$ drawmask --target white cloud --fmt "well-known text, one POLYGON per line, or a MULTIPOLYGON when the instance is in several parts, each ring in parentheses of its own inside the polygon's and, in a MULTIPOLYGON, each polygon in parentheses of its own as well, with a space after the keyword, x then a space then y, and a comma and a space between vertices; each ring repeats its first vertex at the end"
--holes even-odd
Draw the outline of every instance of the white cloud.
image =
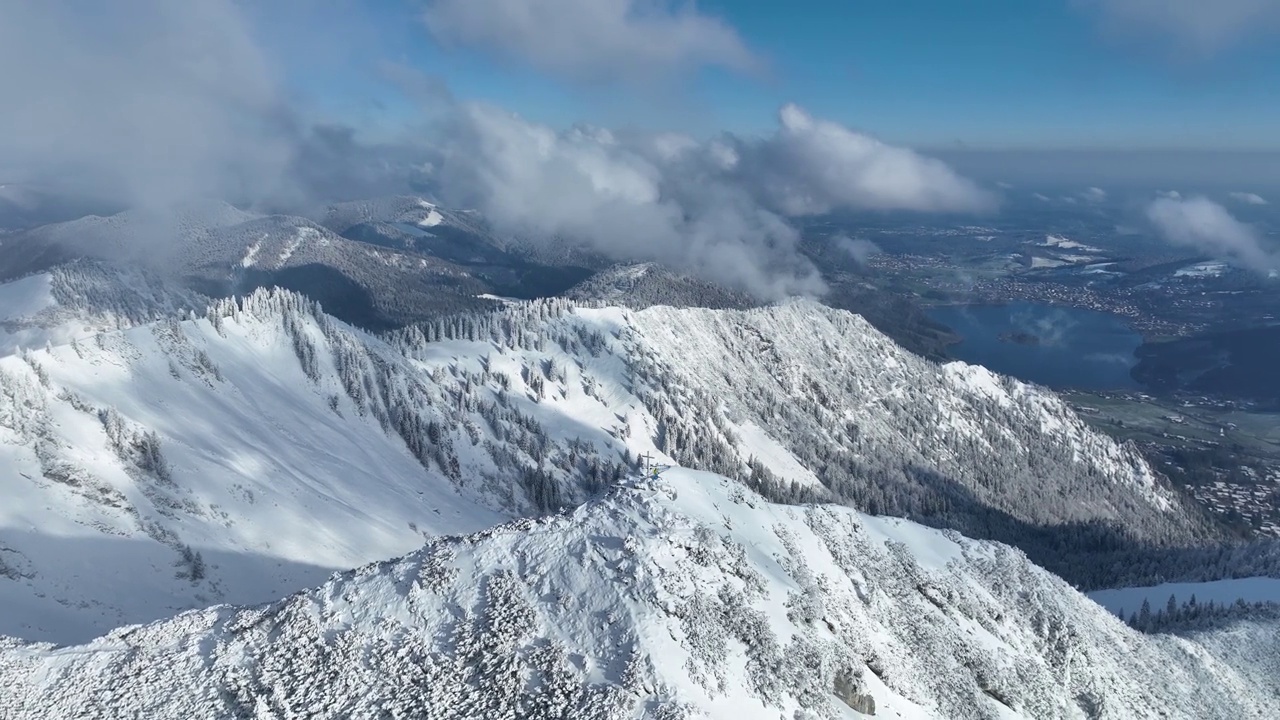
POLYGON ((1243 267, 1266 273, 1280 267, 1280 254, 1264 246, 1262 237, 1256 229, 1235 219, 1224 207, 1201 195, 1184 199, 1158 198, 1147 207, 1147 216, 1165 239, 1177 244, 1196 248, 1243 267))
POLYGON ((423 15, 427 28, 441 45, 472 45, 544 71, 574 79, 600 80, 645 78, 701 66, 716 66, 745 72, 758 66, 758 61, 733 28, 717 18, 699 12, 692 2, 677 4, 647 0, 430 0, 423 15))
POLYGON ((1049 197, 1041 193, 1036 192, 1032 194, 1032 197, 1043 202, 1048 202, 1052 200, 1049 197))
POLYGON ((1171 190, 1167 191, 1157 191, 1158 196, 1170 199, 1177 200, 1181 199, 1181 193, 1175 190, 1171 190))
POLYGON ((871 241, 863 238, 850 238, 844 234, 833 239, 834 246, 847 254, 859 264, 865 265, 871 257, 882 252, 881 248, 871 241))
POLYGON ((1080 193, 1080 197, 1088 202, 1099 203, 1105 201, 1107 198, 1107 194, 1105 190, 1097 187, 1090 187, 1080 193))
POLYGON ((814 118, 798 106, 786 105, 780 113, 780 128, 772 137, 762 141, 737 141, 743 182, 757 184, 763 201, 790 215, 816 215, 842 208, 886 210, 944 211, 968 211, 992 209, 997 199, 957 173, 944 163, 903 148, 888 145, 836 123, 814 118))
POLYGON ((279 63, 306 56, 308 64, 328 56, 333 64, 359 53, 353 46, 334 49, 341 39, 368 43, 368 36, 354 29, 364 21, 354 0, 327 2, 323 13, 302 0, 247 5, 238 0, 121 0, 109 3, 85 3, 78 0, 50 0, 39 2, 0 2, 0 168, 4 180, 72 196, 89 196, 109 206, 129 205, 160 209, 182 201, 210 197, 293 210, 316 202, 404 190, 408 170, 422 159, 421 149, 405 142, 370 147, 351 126, 314 124, 282 78, 287 73, 279 63), (284 45, 271 29, 295 24, 307 31, 284 45))
POLYGON ((292 155, 274 75, 237 8, 227 0, 123 0, 102 8, 59 0, 38 3, 0 2, 0 96, 5 98, 0 114, 0 165, 25 181, 74 180, 83 187, 109 188, 135 202, 159 202, 201 195, 228 195, 242 190, 265 195, 280 178, 292 155))
POLYGON ((1173 41, 1177 47, 1201 56, 1213 54, 1237 43, 1280 31, 1280 1, 1267 0, 1073 0, 1076 5, 1095 14, 1108 32, 1159 37, 1173 41))
POLYGON ((845 209, 972 210, 991 207, 991 198, 941 163, 900 148, 893 148, 829 122, 815 120, 793 105, 782 110, 779 130, 770 138, 746 140, 729 135, 702 144, 684 136, 622 137, 591 127, 558 132, 489 106, 463 105, 442 135, 443 152, 438 166, 442 201, 478 208, 501 229, 531 237, 563 237, 586 243, 615 258, 659 261, 767 297, 821 293, 825 288, 818 271, 795 250, 800 235, 785 218, 845 209))
POLYGON ((1254 193, 1248 192, 1231 192, 1230 197, 1235 200, 1242 203, 1252 205, 1268 205, 1269 203, 1266 199, 1254 193))
POLYGON ((657 260, 733 286, 744 287, 767 297, 821 293, 825 288, 816 270, 794 252, 798 234, 781 218, 756 204, 746 193, 730 185, 696 182, 673 176, 671 171, 706 151, 675 135, 627 143, 605 131, 583 127, 561 133, 490 106, 463 105, 442 137, 439 195, 447 203, 477 208, 500 229, 534 239, 561 237, 588 245, 616 259, 657 260))

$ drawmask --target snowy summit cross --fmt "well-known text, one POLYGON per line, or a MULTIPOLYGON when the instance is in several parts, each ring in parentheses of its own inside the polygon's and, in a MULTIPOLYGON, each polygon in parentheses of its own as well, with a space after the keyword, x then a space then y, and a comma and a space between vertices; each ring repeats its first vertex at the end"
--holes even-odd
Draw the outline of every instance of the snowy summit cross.
POLYGON ((646 452, 638 458, 643 461, 644 470, 644 474, 647 479, 656 480, 665 468, 661 468, 656 464, 655 459, 650 453, 646 452))

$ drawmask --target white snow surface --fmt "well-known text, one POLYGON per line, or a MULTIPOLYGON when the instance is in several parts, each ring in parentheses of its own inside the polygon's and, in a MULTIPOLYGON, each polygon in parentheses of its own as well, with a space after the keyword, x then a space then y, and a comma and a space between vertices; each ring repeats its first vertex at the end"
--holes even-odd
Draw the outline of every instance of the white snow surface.
POLYGON ((385 341, 341 324, 292 292, 260 291, 238 301, 219 301, 199 320, 163 320, 0 360, 0 636, 0 718, 61 717, 104 711, 119 717, 326 717, 859 718, 836 694, 888 717, 1275 717, 1277 628, 1259 621, 1188 639, 1141 636, 1011 548, 837 507, 772 506, 734 479, 675 467, 657 481, 628 481, 601 494, 622 457, 647 451, 676 464, 702 442, 728 474, 745 475, 751 458, 782 481, 822 493, 808 458, 815 447, 876 463, 928 467, 1026 522, 1133 520, 1135 533, 1182 523, 1168 493, 1136 454, 1091 431, 1055 395, 972 366, 932 364, 903 351, 856 316, 804 301, 750 311, 582 308, 563 301, 512 303, 483 321, 465 318, 385 341), (562 502, 578 508, 541 519, 494 524, 562 502), (979 474, 1002 458, 1018 464, 1019 475, 979 474), (1087 493, 1059 483, 1096 475, 1087 493))
POLYGON ((1075 254, 1057 254, 1057 258, 1068 263, 1079 264, 1086 264, 1093 263, 1097 260, 1096 256, 1075 254))
POLYGON ((656 480, 630 481, 566 514, 508 524, 470 536, 439 538, 402 558, 335 575, 321 586, 256 608, 213 607, 147 626, 122 628, 87 644, 63 648, 0 639, 0 716, 17 720, 106 712, 115 718, 279 717, 595 718, 859 718, 853 706, 890 718, 1264 718, 1280 714, 1280 676, 1268 671, 1280 657, 1280 637, 1274 624, 1254 623, 1192 639, 1141 635, 1012 549, 834 507, 773 506, 728 478, 676 468, 656 480))
POLYGON ((1102 263, 1094 263, 1087 265, 1082 272, 1085 274, 1096 274, 1119 275, 1124 273, 1111 269, 1117 264, 1114 262, 1104 262, 1102 263))
POLYGON ((1222 262, 1213 261, 1209 262, 1200 263, 1181 268, 1174 272, 1174 277, 1217 277, 1222 275, 1227 269, 1227 265, 1222 262))
POLYGON ((1065 237, 1050 234, 1046 236, 1046 240, 1041 245, 1047 247, 1053 247, 1068 250, 1078 250, 1086 252, 1102 252, 1100 249, 1065 237))
POLYGON ((433 208, 428 211, 427 216, 419 220, 417 224, 423 227, 434 227, 441 224, 444 220, 443 215, 433 208))
POLYGON ((1031 258, 1031 267, 1035 269, 1054 268, 1061 267, 1069 263, 1065 261, 1049 258, 1035 256, 1031 258))

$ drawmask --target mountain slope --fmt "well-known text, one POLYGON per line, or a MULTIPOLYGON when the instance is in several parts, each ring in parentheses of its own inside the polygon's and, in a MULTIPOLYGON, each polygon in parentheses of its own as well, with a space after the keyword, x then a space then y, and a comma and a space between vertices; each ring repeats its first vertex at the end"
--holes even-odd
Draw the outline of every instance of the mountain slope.
POLYGON ((490 290, 490 285, 454 263, 401 248, 383 247, 342 237, 304 218, 278 215, 259 218, 219 231, 215 241, 206 241, 192 249, 209 255, 198 262, 187 261, 187 280, 215 295, 244 293, 258 287, 284 287, 324 303, 331 313, 349 322, 372 329, 394 328, 424 317, 486 307, 491 304, 476 297, 490 290), (209 247, 223 248, 211 253, 209 247))
POLYGON ((772 506, 728 478, 676 469, 660 480, 631 483, 566 514, 505 525, 473 536, 440 539, 403 558, 336 575, 321 587, 262 607, 215 607, 144 627, 123 628, 87 645, 63 648, 4 641, 0 661, 7 691, 0 695, 0 715, 16 719, 106 712, 118 718, 265 717, 776 718, 862 718, 853 708, 885 718, 1263 718, 1280 714, 1280 684, 1273 673, 1280 639, 1275 621, 1254 621, 1195 639, 1140 635, 1012 549, 838 508, 772 506))
POLYGON ((624 306, 638 309, 660 304, 677 307, 730 308, 739 309, 757 306, 763 304, 748 295, 721 287, 709 282, 688 276, 680 275, 655 263, 618 264, 599 272, 567 291, 565 297, 582 302, 624 306))
POLYGON ((802 300, 774 307, 737 311, 653 307, 642 311, 578 308, 522 328, 503 312, 440 323, 400 335, 398 343, 408 355, 430 361, 438 339, 463 337, 448 344, 451 356, 485 354, 509 373, 538 381, 537 405, 559 407, 580 418, 580 405, 598 399, 612 412, 590 416, 635 451, 656 449, 686 465, 745 479, 779 500, 837 500, 878 513, 910 516, 921 521, 1019 545, 1075 581, 1103 588, 1124 568, 1099 565, 1086 555, 1129 547, 1193 543, 1215 532, 1161 481, 1137 452, 1091 430, 1054 394, 965 364, 937 365, 907 353, 859 317, 802 300), (613 366, 596 363, 595 357, 612 358, 613 366))
POLYGON ((6 237, 0 248, 0 281, 33 273, 46 271, 60 264, 80 258, 107 260, 128 265, 145 265, 155 270, 184 255, 188 248, 202 245, 215 231, 248 221, 256 216, 219 201, 188 203, 161 213, 138 210, 131 210, 104 217, 92 215, 69 221, 40 226, 6 237))
POLYGON ((1122 570, 1097 563, 1098 538, 1152 544, 1192 539, 1196 527, 1136 454, 1090 431, 1054 396, 966 365, 936 366, 908 355, 854 316, 806 302, 748 311, 582 308, 561 300, 511 304, 489 314, 451 317, 381 339, 338 322, 295 293, 259 291, 238 301, 218 301, 202 320, 163 321, 0 360, 0 489, 8 499, 0 516, 0 596, 13 611, 0 618, 0 631, 32 639, 81 640, 121 623, 146 621, 212 602, 257 602, 318 581, 327 572, 407 551, 427 535, 473 531, 503 517, 543 512, 584 502, 634 467, 641 452, 738 478, 779 500, 834 500, 1008 541, 1061 568, 1073 582, 1100 587, 1122 570))
MULTIPOLYGON (((285 304, 242 322, 217 316, 196 322, 166 321, 128 331, 102 334, 53 349, 0 359, 0 464, 5 502, 0 509, 0 574, 1 632, 62 641, 83 639, 120 624, 144 621, 216 602, 257 602, 317 582, 330 572, 409 550, 426 535, 481 529, 504 517, 478 496, 465 499, 442 471, 429 472, 400 438, 348 399, 332 368, 336 361, 318 320, 283 327, 285 304), (299 360, 299 347, 311 348, 313 380, 299 360)), ((335 342, 377 342, 336 324, 329 331, 335 342)), ((353 350, 343 356, 349 363, 367 359, 353 350)))
MULTIPOLYGON (((901 467, 917 466, 939 476, 920 480, 958 484, 980 501, 1031 522, 1062 522, 1129 517, 1136 511, 1158 516, 1173 510, 1173 493, 1162 487, 1140 456, 1091 431, 1056 395, 964 363, 938 365, 906 353, 859 317, 810 302, 794 302, 782 306, 740 313, 654 308, 635 315, 635 330, 672 371, 723 403, 725 416, 757 423, 809 460, 809 467, 824 466, 832 477, 844 466, 852 476, 874 461, 895 453, 901 467), (1042 493, 1072 482, 1091 485, 1096 497, 1079 496, 1070 507, 1048 508, 1042 493), (1062 463, 1051 467, 1041 465, 1049 456, 1062 463)), ((883 507, 893 501, 872 496, 866 504, 883 507)), ((860 474, 876 474, 871 467, 860 474)))
POLYGON ((559 295, 589 274, 591 268, 601 267, 608 262, 597 254, 569 243, 550 238, 531 241, 499 234, 477 212, 450 209, 414 196, 395 196, 335 204, 328 207, 319 222, 342 237, 378 246, 405 250, 448 263, 487 284, 486 293, 525 298, 559 295))

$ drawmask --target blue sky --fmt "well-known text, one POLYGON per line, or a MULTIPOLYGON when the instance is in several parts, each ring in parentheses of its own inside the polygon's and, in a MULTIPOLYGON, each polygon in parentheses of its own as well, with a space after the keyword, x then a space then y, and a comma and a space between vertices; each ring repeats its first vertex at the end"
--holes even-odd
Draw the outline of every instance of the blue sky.
POLYGON ((749 39, 776 59, 782 88, 742 95, 744 104, 766 105, 779 90, 818 113, 861 127, 887 139, 915 145, 1042 146, 1072 147, 1149 145, 1210 147, 1276 144, 1280 104, 1280 43, 1265 51, 1254 47, 1232 48, 1217 57, 1191 65, 1106 39, 1089 16, 1055 0, 984 0, 974 3, 933 0, 871 1, 809 0, 803 13, 770 12, 771 2, 742 2, 732 16, 749 39))
MULTIPOLYGON (((443 45, 423 25, 421 2, 373 0, 358 21, 348 11, 303 12, 315 35, 335 34, 335 55, 317 62, 314 45, 287 62, 294 82, 327 110, 350 118, 399 120, 415 112, 377 72, 380 61, 390 60, 443 80, 460 99, 491 101, 541 123, 564 126, 580 121, 653 130, 764 132, 775 126, 777 109, 786 101, 891 142, 931 148, 1280 148, 1280 41, 1236 27, 1206 50, 1176 29, 1163 33, 1114 31, 1090 4, 1161 5, 1157 0, 983 0, 974 4, 952 0, 703 0, 697 11, 725 22, 761 64, 745 73, 707 63, 640 86, 607 78, 584 83, 464 41, 443 45)), ((1192 13, 1258 0, 1166 0, 1172 5, 1200 5, 1192 13)), ((296 7, 289 22, 280 24, 272 46, 287 48, 298 27, 296 7)), ((1203 25, 1213 20, 1191 14, 1178 22, 1203 25)))
POLYGON ((614 258, 659 260, 769 297, 821 293, 821 275, 795 253, 798 218, 844 213, 902 212, 982 217, 1009 207, 1132 207, 1135 214, 1158 201, 1145 225, 1177 242, 1208 246, 1272 267, 1250 219, 1280 204, 1280 0, 745 0, 448 0, 52 0, 0 3, 0 98, 0 179, 126 205, 163 208, 195 198, 229 199, 254 207, 305 212, 329 202, 414 190, 450 207, 477 209, 497 228, 524 236, 575 238, 614 258))

